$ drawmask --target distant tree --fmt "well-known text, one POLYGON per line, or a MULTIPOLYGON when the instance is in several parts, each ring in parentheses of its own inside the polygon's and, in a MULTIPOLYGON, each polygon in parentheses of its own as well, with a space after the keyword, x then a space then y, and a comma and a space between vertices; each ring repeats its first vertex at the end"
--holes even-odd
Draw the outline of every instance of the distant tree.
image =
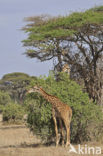
POLYGON ((21 105, 17 104, 16 104, 12 102, 13 103, 8 103, 10 104, 6 105, 6 107, 4 107, 3 112, 3 121, 12 122, 16 122, 17 124, 18 120, 20 122, 24 120, 22 120, 25 113, 24 109, 21 105))
POLYGON ((0 112, 2 112, 5 106, 9 104, 11 101, 11 99, 8 93, 6 92, 4 92, 0 91, 0 112))
POLYGON ((9 73, 11 74, 7 74, 3 76, 3 77, 0 81, 0 90, 3 90, 8 92, 13 100, 16 102, 22 102, 25 94, 26 88, 30 83, 32 79, 35 79, 35 77, 33 78, 28 75, 29 74, 21 73, 9 73))
POLYGON ((36 58, 40 60, 41 61, 51 60, 52 59, 54 63, 54 67, 57 71, 61 71, 64 63, 68 63, 68 64, 71 68, 72 78, 77 79, 82 79, 86 89, 93 101, 96 101, 101 105, 103 102, 101 99, 102 95, 102 91, 103 83, 102 81, 103 77, 102 70, 98 64, 99 61, 103 54, 103 6, 95 8, 93 8, 84 12, 77 12, 73 13, 68 16, 62 17, 61 16, 52 18, 53 17, 45 16, 38 16, 26 18, 26 21, 30 22, 23 29, 28 35, 27 39, 23 41, 23 46, 28 47, 26 53, 25 53, 28 57, 32 58, 36 58))

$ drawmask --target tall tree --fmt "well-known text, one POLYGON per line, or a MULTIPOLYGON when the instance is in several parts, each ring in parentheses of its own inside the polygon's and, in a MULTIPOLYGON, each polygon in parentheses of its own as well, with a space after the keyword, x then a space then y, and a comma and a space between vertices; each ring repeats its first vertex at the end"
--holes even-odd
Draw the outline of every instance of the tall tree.
POLYGON ((102 64, 101 58, 103 54, 103 6, 100 7, 91 9, 84 12, 76 12, 71 14, 71 15, 64 17, 54 17, 54 18, 47 16, 42 16, 30 17, 25 20, 31 22, 22 29, 27 33, 28 33, 28 37, 27 39, 23 41, 24 46, 28 47, 26 53, 26 55, 32 58, 36 58, 42 61, 53 59, 54 64, 54 68, 58 71, 61 71, 63 65, 66 61, 71 68, 72 77, 82 79, 87 91, 89 95, 94 101, 98 101, 99 104, 102 104, 101 98, 102 96, 102 88, 103 84, 102 79, 103 79, 102 74, 102 69, 100 64, 102 64))

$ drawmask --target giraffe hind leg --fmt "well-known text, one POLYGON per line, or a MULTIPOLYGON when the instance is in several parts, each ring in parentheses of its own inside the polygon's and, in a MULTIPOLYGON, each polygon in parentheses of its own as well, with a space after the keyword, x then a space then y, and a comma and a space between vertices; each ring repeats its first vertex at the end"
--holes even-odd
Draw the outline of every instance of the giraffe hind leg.
POLYGON ((62 121, 59 117, 59 119, 60 128, 62 139, 62 146, 64 146, 64 134, 62 121))
POLYGON ((69 125, 66 129, 67 134, 67 138, 66 145, 65 144, 66 148, 69 144, 70 146, 70 127, 69 125))
POLYGON ((70 125, 69 121, 65 121, 64 119, 64 122, 66 130, 66 143, 65 147, 68 147, 66 146, 70 145, 70 125))

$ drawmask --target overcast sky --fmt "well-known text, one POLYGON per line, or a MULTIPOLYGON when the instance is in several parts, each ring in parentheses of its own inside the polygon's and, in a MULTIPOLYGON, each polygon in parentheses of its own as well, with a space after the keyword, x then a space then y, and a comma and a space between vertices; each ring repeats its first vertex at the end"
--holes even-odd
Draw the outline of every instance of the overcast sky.
POLYGON ((96 6, 103 5, 103 0, 0 0, 0 78, 5 74, 15 72, 22 72, 27 73, 31 75, 37 76, 41 75, 48 74, 49 69, 52 69, 52 62, 47 62, 41 63, 40 61, 33 59, 28 58, 24 55, 22 54, 25 52, 25 48, 22 45, 21 41, 26 38, 26 35, 21 31, 20 30, 26 23, 23 21, 24 17, 39 15, 44 14, 49 14, 54 16, 61 15, 66 15, 70 13, 72 11, 83 11, 92 7, 96 6))

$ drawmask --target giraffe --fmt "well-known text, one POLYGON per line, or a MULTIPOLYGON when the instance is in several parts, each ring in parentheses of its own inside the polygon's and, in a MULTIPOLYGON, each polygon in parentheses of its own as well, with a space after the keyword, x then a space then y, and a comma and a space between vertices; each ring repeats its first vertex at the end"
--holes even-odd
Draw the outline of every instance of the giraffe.
POLYGON ((69 74, 70 76, 70 69, 68 64, 64 64, 62 70, 62 72, 65 72, 69 74))
POLYGON ((66 130, 66 143, 65 147, 68 147, 66 146, 70 145, 70 125, 72 114, 72 110, 67 104, 63 103, 60 99, 55 96, 49 94, 44 91, 41 87, 35 86, 27 91, 29 92, 27 93, 37 92, 41 94, 44 98, 45 99, 49 102, 51 103, 52 107, 52 115, 54 123, 56 136, 56 147, 58 146, 60 139, 58 134, 57 119, 58 117, 59 121, 60 127, 62 139, 62 145, 64 145, 64 135, 62 122, 64 122, 64 123, 66 130))

